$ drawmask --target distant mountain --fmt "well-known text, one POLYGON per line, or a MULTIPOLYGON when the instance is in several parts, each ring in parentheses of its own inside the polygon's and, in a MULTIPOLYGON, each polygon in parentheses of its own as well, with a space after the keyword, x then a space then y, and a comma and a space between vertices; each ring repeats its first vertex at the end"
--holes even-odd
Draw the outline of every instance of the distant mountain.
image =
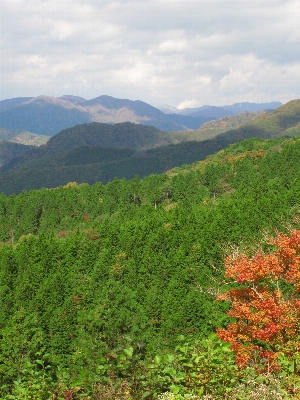
POLYGON ((227 105, 219 107, 215 106, 205 105, 201 107, 195 108, 187 108, 180 110, 175 107, 165 105, 158 107, 159 109, 167 114, 176 113, 181 115, 197 117, 202 117, 210 119, 218 119, 226 116, 238 114, 246 112, 255 112, 265 110, 273 110, 283 105, 279 102, 259 103, 254 103, 244 102, 242 103, 236 103, 232 105, 227 105))
POLYGON ((85 111, 78 108, 68 101, 45 96, 40 96, 13 106, 0 113, 0 128, 12 130, 16 129, 29 131, 38 134, 51 136, 62 129, 82 123, 91 122, 91 115, 85 111))
POLYGON ((49 139, 49 136, 38 135, 31 132, 24 131, 18 130, 9 130, 1 128, 0 129, 0 140, 27 145, 35 146, 39 146, 46 143, 49 139))
POLYGON ((86 99, 83 98, 79 96, 68 95, 64 95, 64 96, 59 97, 59 99, 68 101, 74 104, 82 104, 86 102, 86 99))
POLYGON ((13 159, 1 168, 0 181, 0 190, 8 194, 41 187, 55 187, 71 181, 93 183, 100 181, 104 183, 110 181, 115 177, 128 179, 132 178, 137 174, 143 177, 152 173, 160 173, 180 165, 204 159, 207 155, 212 154, 226 147, 230 144, 252 137, 267 138, 296 135, 300 136, 300 99, 288 103, 272 112, 262 113, 255 118, 236 129, 231 129, 210 139, 199 141, 187 141, 191 136, 193 132, 161 132, 155 128, 127 123, 111 125, 96 123, 80 125, 63 131, 49 140, 46 145, 33 149, 22 155, 13 159), (155 143, 161 147, 144 150, 148 147, 154 147, 155 143), (185 141, 182 143, 163 145, 172 142, 185 141))
POLYGON ((244 102, 242 103, 236 103, 232 105, 221 106, 232 114, 237 114, 245 112, 255 112, 263 110, 274 110, 283 105, 282 104, 281 102, 257 103, 254 103, 244 102))
POLYGON ((173 106, 165 105, 160 105, 156 107, 165 114, 179 114, 180 112, 180 110, 173 106))
POLYGON ((197 109, 193 111, 192 112, 190 108, 189 111, 182 110, 180 113, 187 116, 199 117, 199 116, 212 119, 216 119, 221 118, 225 116, 231 115, 230 111, 228 111, 225 109, 221 107, 211 106, 204 106, 203 108, 197 109))
POLYGON ((4 100, 0 101, 0 112, 5 111, 13 107, 28 101, 32 99, 32 97, 19 97, 21 98, 16 98, 4 100))
POLYGON ((193 130, 198 128, 205 123, 213 119, 215 119, 215 117, 211 117, 207 116, 205 117, 200 115, 198 116, 190 116, 175 114, 176 113, 172 114, 168 114, 169 119, 181 126, 189 129, 193 129, 193 130))
POLYGON ((20 98, 0 101, 0 128, 11 130, 23 130, 32 132, 38 134, 52 136, 61 130, 79 124, 93 122, 112 123, 129 122, 154 126, 162 130, 174 131, 178 131, 186 129, 194 129, 211 119, 201 116, 179 118, 176 114, 168 116, 156 108, 142 101, 133 101, 125 99, 119 99, 108 96, 101 96, 90 100, 86 100, 78 96, 66 95, 59 98, 44 96, 40 96, 33 98, 20 98))

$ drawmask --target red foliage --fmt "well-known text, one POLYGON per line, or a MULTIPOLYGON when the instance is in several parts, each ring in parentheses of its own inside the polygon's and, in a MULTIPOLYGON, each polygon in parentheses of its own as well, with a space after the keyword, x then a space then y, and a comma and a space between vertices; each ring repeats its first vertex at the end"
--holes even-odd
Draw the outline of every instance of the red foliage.
POLYGON ((64 400, 72 400, 73 398, 72 392, 69 390, 65 390, 63 394, 63 396, 64 400))
POLYGON ((88 214, 84 214, 84 218, 87 223, 89 220, 89 218, 88 214))
POLYGON ((278 348, 282 351, 297 347, 300 330, 300 230, 293 230, 290 235, 279 234, 275 239, 270 239, 269 243, 276 246, 276 250, 268 254, 261 251, 251 258, 244 254, 237 257, 228 257, 225 262, 226 277, 239 284, 239 286, 219 296, 217 300, 230 300, 231 306, 228 315, 236 320, 225 329, 218 329, 217 333, 220 338, 232 344, 232 348, 235 352, 237 365, 241 368, 251 365, 260 370, 273 370, 277 368, 276 361, 278 354, 278 348), (290 284, 291 288, 284 293, 282 288, 290 284))

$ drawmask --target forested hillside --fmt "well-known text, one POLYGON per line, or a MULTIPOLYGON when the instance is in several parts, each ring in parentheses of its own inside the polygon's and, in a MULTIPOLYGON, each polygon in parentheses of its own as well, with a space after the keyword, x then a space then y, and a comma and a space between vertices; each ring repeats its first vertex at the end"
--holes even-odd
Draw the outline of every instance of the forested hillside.
POLYGON ((33 146, 16 143, 0 140, 0 167, 5 164, 9 163, 14 158, 22 155, 28 151, 34 149, 35 147, 33 146))
POLYGON ((289 227, 299 228, 300 174, 300 139, 294 138, 270 140, 250 139, 230 146, 204 161, 172 170, 163 175, 151 175, 143 179, 136 177, 130 181, 116 179, 105 185, 98 183, 94 185, 70 183, 64 187, 36 190, 10 196, 0 195, 0 337, 0 384, 2 398, 79 399, 157 399, 159 394, 166 392, 197 395, 212 394, 224 399, 226 390, 233 390, 239 380, 229 348, 207 335, 228 323, 228 303, 216 302, 215 296, 223 287, 224 257, 237 248, 252 252, 259 248, 265 235, 274 235, 276 230, 287 232, 289 227), (176 346, 178 335, 181 341, 201 340, 197 344, 176 346), (210 354, 202 361, 203 354, 210 354))
POLYGON ((187 134, 187 140, 195 140, 199 141, 213 138, 220 134, 236 128, 256 118, 260 115, 265 113, 268 111, 261 111, 259 112, 245 112, 240 114, 229 116, 224 117, 219 119, 210 121, 200 126, 198 129, 180 132, 181 135, 187 134))
POLYGON ((252 137, 266 138, 299 135, 300 111, 300 100, 294 100, 272 112, 266 112, 259 115, 248 113, 216 121, 199 130, 179 132, 167 132, 161 131, 154 127, 135 124, 129 122, 111 125, 100 123, 83 124, 63 130, 49 140, 46 145, 31 150, 9 161, 1 167, 0 184, 0 190, 6 194, 19 193, 23 190, 38 189, 44 187, 50 188, 66 184, 71 181, 93 184, 99 181, 105 184, 115 178, 131 179, 136 175, 144 177, 153 173, 163 173, 174 167, 204 159, 208 155, 220 150, 233 143, 252 137))
POLYGON ((298 136, 300 132, 299 128, 300 118, 300 100, 293 100, 278 108, 270 113, 265 113, 251 121, 234 130, 231 130, 226 133, 231 133, 237 137, 242 137, 245 139, 249 137, 258 137, 265 138, 291 136, 298 136))

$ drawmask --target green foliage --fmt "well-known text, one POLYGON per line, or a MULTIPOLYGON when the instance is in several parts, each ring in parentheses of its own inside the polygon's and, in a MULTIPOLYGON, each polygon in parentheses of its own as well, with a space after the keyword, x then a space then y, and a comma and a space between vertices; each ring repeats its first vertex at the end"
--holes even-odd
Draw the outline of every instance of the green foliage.
MULTIPOLYGON (((167 175, 152 175, 141 180, 138 176, 130 181, 116 179, 105 185, 97 183, 93 186, 73 183, 54 189, 41 189, 10 196, 0 195, 0 379, 3 398, 20 398, 24 389, 24 398, 68 398, 70 392, 73 398, 118 399, 140 399, 146 393, 154 399, 164 392, 173 392, 177 397, 190 395, 226 398, 234 389, 242 391, 245 380, 236 370, 233 356, 226 345, 207 335, 217 327, 227 325, 227 305, 215 302, 215 296, 223 285, 223 260, 227 250, 240 246, 251 250, 258 246, 263 236, 276 230, 285 231, 287 226, 299 227, 299 197, 300 143, 299 139, 262 140, 250 139, 231 146, 205 161, 173 170, 167 175), (178 345, 177 335, 184 335, 185 339, 178 345)), ((293 380, 288 378, 288 372, 293 366, 283 359, 283 380, 298 390, 298 358, 294 363, 293 380)))
POLYGON ((104 364, 100 370, 105 370, 107 378, 116 386, 120 386, 122 380, 127 382, 126 387, 133 399, 156 399, 161 393, 169 391, 177 395, 200 395, 213 392, 225 395, 238 379, 237 368, 234 361, 234 356, 227 344, 223 343, 211 334, 208 339, 198 340, 187 339, 182 334, 178 339, 178 344, 172 352, 163 351, 155 354, 155 349, 150 347, 145 354, 141 345, 120 347, 109 353, 103 359, 104 364))

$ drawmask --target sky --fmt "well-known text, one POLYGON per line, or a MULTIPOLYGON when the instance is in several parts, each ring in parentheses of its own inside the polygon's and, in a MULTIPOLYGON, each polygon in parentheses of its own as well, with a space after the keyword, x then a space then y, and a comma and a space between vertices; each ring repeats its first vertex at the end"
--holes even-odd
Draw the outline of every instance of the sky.
POLYGON ((119 0, 0 0, 0 100, 17 97, 45 95, 51 96, 74 95, 90 99, 103 95, 144 101, 155 106, 167 104, 181 108, 208 105, 225 105, 247 101, 251 102, 288 101, 300 97, 300 0, 286 0, 119 0))

